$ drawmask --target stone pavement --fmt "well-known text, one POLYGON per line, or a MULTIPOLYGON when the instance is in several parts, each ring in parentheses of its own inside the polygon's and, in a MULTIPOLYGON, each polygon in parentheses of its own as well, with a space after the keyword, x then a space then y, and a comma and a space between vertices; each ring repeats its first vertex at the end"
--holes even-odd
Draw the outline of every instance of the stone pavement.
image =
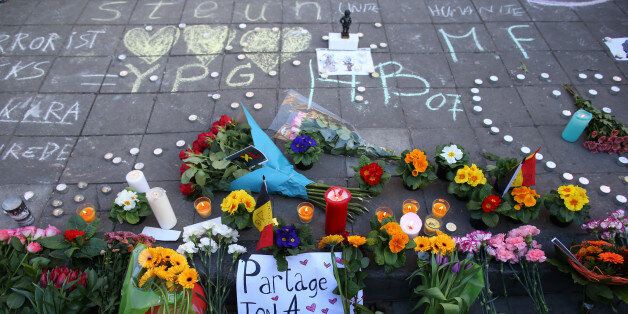
MULTIPOLYGON (((369 141, 400 151, 411 146, 426 149, 432 157, 436 145, 452 141, 464 145, 476 163, 486 165, 479 153, 485 151, 520 157, 520 147, 543 148, 537 181, 541 194, 558 185, 563 171, 588 179, 594 217, 618 207, 613 200, 617 194, 626 195, 626 168, 618 165, 617 156, 588 153, 580 144, 568 144, 559 137, 566 122, 560 115, 563 110, 574 110, 573 101, 560 86, 571 82, 583 94, 596 89, 595 106, 609 107, 620 121, 628 121, 628 62, 615 61, 603 43, 603 38, 628 36, 628 0, 348 0, 243 0, 10 0, 0 5, 0 198, 33 190, 36 196, 27 202, 40 224, 62 226, 78 205, 71 199, 78 193, 99 207, 103 230, 130 230, 139 232, 142 228, 111 224, 106 218, 109 204, 123 186, 125 173, 141 162, 151 185, 165 187, 180 219, 177 228, 201 220, 178 191, 179 163, 175 141, 182 139, 189 143, 222 114, 238 114, 229 104, 239 101, 251 109, 256 102, 264 106, 253 115, 264 128, 269 126, 287 89, 295 89, 355 125, 369 141), (359 47, 374 45, 373 58, 381 77, 317 77, 315 48, 328 46, 321 36, 341 29, 338 20, 345 9, 353 11, 351 31, 363 33, 359 47), (60 199, 67 214, 59 218, 52 216, 51 200, 60 199), (363 103, 352 99, 356 86, 366 86, 363 103), (500 131, 494 136, 481 123, 488 117, 500 131), (69 184, 68 194, 53 193, 56 183, 69 184), (611 195, 603 196, 596 192, 601 184, 611 186, 611 195), (108 152, 122 158, 118 165, 102 158, 108 152), (473 103, 471 87, 479 87, 480 102, 473 103), (550 160, 559 166, 550 172, 541 165, 550 160), (99 191, 104 184, 114 188, 108 196, 99 191), (87 189, 79 191, 76 182, 89 182, 87 189), (622 88, 618 95, 609 94, 612 85, 622 88), (511 135, 515 141, 505 145, 503 135, 511 135), (141 150, 137 157, 128 153, 134 146, 141 150), (196 122, 187 121, 191 113, 200 117, 196 122), (153 155, 154 148, 163 148, 162 156, 153 155), (589 75, 586 80, 577 80, 579 72, 589 75), (553 90, 563 91, 557 99, 551 96, 553 90), (472 110, 477 104, 483 109, 480 115, 472 110), (538 78, 542 72, 549 74, 548 81, 538 78), (592 79, 595 73, 603 74, 601 81, 592 79), (256 95, 250 99, 243 96, 250 90, 256 95), (473 82, 477 78, 484 80, 480 87, 473 82)), ((440 181, 419 192, 404 191, 398 178, 394 178, 380 197, 371 200, 370 209, 384 204, 396 208, 409 196, 420 200, 423 209, 437 196, 449 198, 454 208, 447 218, 457 223, 460 234, 470 230, 464 205, 446 196, 446 185, 440 181)), ((326 155, 306 176, 331 184, 352 185, 352 166, 358 162, 355 158, 326 155)), ((535 223, 542 227, 545 241, 558 234, 567 241, 583 236, 576 225, 560 230, 549 224, 547 212, 535 223)), ((296 221, 296 200, 274 197, 275 214, 289 221, 296 221)), ((377 286, 371 295, 377 300, 405 299, 408 286, 386 291, 377 286)), ((368 217, 362 217, 352 227, 355 232, 367 233, 368 217)), ((318 235, 322 234, 323 214, 319 210, 313 226, 318 235)), ((402 283, 409 268, 392 275, 387 282, 402 283)), ((14 226, 7 216, 0 214, 0 228, 14 226)), ((221 193, 214 200, 214 216, 218 216, 221 193)), ((249 231, 243 239, 254 242, 256 235, 249 231)), ((387 276, 373 271, 375 283, 387 276)), ((513 226, 503 223, 496 230, 506 230, 513 226)), ((145 222, 156 226, 153 216, 145 222)), ((552 275, 570 283, 570 278, 552 275)))

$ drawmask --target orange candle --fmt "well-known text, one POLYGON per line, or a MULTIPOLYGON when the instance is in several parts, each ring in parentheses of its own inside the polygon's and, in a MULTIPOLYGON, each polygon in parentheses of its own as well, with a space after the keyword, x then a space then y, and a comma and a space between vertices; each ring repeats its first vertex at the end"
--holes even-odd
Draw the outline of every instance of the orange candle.
POLYGON ((205 197, 200 197, 194 201, 194 206, 197 212, 201 217, 206 218, 210 216, 212 212, 211 204, 211 200, 209 198, 205 197))
POLYGON ((402 212, 404 215, 410 212, 417 214, 419 209, 420 208, 420 204, 416 200, 412 199, 408 199, 404 201, 402 207, 402 212))
POLYGON ((387 207, 379 207, 381 208, 377 208, 375 212, 378 220, 381 223, 384 218, 391 217, 393 216, 393 213, 391 209, 387 207))
POLYGON ((89 223, 93 222, 96 218, 96 211, 93 205, 91 204, 84 204, 77 210, 77 214, 86 222, 89 223))
POLYGON ((303 223, 310 223, 313 218, 314 212, 314 208, 312 204, 308 202, 303 202, 297 205, 297 211, 300 221, 303 223))
POLYGON ((442 199, 437 199, 433 201, 432 210, 432 215, 437 218, 441 218, 445 216, 447 213, 449 208, 449 204, 446 200, 442 199))

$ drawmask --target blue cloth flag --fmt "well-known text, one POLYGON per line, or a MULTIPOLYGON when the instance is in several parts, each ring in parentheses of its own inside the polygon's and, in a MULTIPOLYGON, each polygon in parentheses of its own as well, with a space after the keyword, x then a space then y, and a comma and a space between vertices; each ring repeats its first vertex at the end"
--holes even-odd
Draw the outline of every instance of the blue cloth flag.
POLYGON ((307 199, 307 191, 306 186, 314 182, 296 171, 291 163, 290 163, 271 139, 261 128, 250 114, 247 109, 242 106, 245 115, 250 128, 254 146, 265 155, 268 161, 264 163, 262 167, 247 174, 233 181, 230 186, 230 190, 235 190, 242 189, 258 193, 265 175, 268 192, 272 194, 277 194, 289 197, 297 197, 307 199))

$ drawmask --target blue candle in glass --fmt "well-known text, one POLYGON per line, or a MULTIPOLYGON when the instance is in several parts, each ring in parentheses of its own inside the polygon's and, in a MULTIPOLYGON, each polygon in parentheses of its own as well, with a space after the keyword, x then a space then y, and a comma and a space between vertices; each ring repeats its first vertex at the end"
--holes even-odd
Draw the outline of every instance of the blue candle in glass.
POLYGON ((580 136, 584 131, 591 120, 593 116, 587 110, 580 109, 576 111, 564 129, 562 134, 562 138, 566 141, 571 142, 577 141, 580 136))

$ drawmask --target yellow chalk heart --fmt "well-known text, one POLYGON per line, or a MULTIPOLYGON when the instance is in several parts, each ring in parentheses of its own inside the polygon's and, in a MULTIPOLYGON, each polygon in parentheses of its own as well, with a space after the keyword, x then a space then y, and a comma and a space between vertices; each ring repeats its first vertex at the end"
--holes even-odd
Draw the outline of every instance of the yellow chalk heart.
POLYGON ((148 32, 141 28, 135 28, 130 30, 125 33, 123 41, 127 49, 135 55, 149 64, 153 63, 169 52, 173 45, 178 39, 180 34, 179 29, 174 26, 165 26, 155 32, 152 36, 148 32))

